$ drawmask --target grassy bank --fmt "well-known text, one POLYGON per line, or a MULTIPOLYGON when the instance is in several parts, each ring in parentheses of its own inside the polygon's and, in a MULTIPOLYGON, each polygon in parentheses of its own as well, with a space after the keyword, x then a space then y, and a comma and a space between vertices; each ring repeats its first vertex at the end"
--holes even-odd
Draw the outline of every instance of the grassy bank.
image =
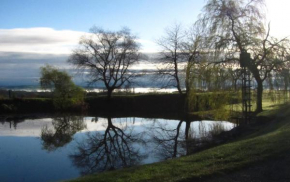
POLYGON ((222 180, 226 174, 232 173, 253 166, 262 164, 266 161, 288 156, 288 152, 290 149, 290 112, 289 105, 279 108, 266 111, 260 114, 264 118, 271 118, 270 122, 265 123, 249 127, 245 130, 247 134, 240 136, 232 142, 219 146, 191 155, 159 163, 124 169, 87 176, 71 181, 144 181, 199 181, 210 180, 217 177, 222 180))

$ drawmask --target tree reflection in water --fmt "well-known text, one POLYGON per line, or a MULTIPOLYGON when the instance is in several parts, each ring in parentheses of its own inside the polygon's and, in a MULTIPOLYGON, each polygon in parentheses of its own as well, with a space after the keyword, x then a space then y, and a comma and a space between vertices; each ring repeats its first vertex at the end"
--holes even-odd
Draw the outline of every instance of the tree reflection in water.
POLYGON ((224 126, 221 122, 205 123, 205 121, 184 121, 180 120, 177 125, 171 125, 168 121, 166 125, 164 122, 157 122, 159 121, 153 123, 148 130, 151 134, 151 142, 156 145, 154 151, 159 158, 165 160, 170 158, 174 158, 179 157, 183 155, 187 155, 195 151, 199 147, 203 147, 203 146, 212 144, 214 142, 214 138, 218 136, 221 132, 231 129, 224 126), (191 126, 192 122, 196 124, 195 126, 191 126), (182 128, 184 125, 184 129, 182 128))
POLYGON ((8 117, 7 118, 5 117, 0 117, 0 123, 5 124, 3 123, 8 122, 10 125, 11 130, 12 128, 13 127, 16 131, 17 127, 17 124, 21 123, 25 121, 25 119, 20 117, 10 117, 12 118, 8 117))
POLYGON ((164 160, 181 156, 186 154, 185 150, 182 147, 182 143, 187 139, 190 122, 184 122, 189 124, 186 124, 186 126, 185 130, 181 130, 182 123, 185 121, 180 120, 176 126, 174 126, 168 122, 166 123, 157 121, 152 124, 148 130, 151 134, 151 141, 155 146, 155 150, 154 151, 158 158, 164 160))
POLYGON ((137 134, 133 132, 133 128, 128 126, 127 122, 122 122, 120 126, 114 125, 111 117, 108 117, 106 126, 105 131, 100 131, 89 134, 85 142, 80 143, 76 152, 72 155, 70 157, 75 165, 81 169, 82 174, 86 174, 101 171, 109 170, 113 170, 118 168, 127 167, 139 164, 140 160, 146 157, 145 154, 141 154, 138 145, 140 146, 141 144, 145 145, 145 142, 142 138, 142 132, 137 134))
POLYGON ((54 129, 51 129, 46 126, 42 128, 41 134, 42 144, 43 148, 49 151, 53 151, 60 147, 62 147, 67 144, 72 140, 74 134, 81 130, 85 129, 86 127, 82 116, 61 116, 63 117, 58 117, 53 119, 52 124, 54 129))
MULTIPOLYGON (((101 121, 96 118, 91 120, 91 122, 101 122, 103 128, 88 128, 93 131, 87 133, 83 141, 78 141, 74 152, 69 156, 75 166, 80 169, 82 174, 87 174, 101 171, 110 170, 132 166, 140 164, 155 162, 184 155, 190 154, 203 144, 210 144, 212 139, 222 131, 230 129, 225 127, 222 122, 202 121, 197 122, 191 121, 172 121, 160 119, 155 120, 142 118, 135 124, 135 119, 128 121, 127 118, 119 118, 113 119, 110 117, 101 121)), ((53 124, 54 129, 49 129, 45 126, 42 130, 41 138, 43 142, 43 148, 50 151, 63 146, 71 141, 75 133, 86 127, 83 117, 75 117, 66 116, 54 119, 53 124)), ((94 126, 102 126, 98 124, 94 126)))

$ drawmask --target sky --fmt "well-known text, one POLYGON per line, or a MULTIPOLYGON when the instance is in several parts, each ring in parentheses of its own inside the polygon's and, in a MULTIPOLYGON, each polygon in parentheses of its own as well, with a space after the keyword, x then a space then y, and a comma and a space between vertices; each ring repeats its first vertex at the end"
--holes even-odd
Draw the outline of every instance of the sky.
MULTIPOLYGON (((50 52, 54 49, 49 47, 52 42, 46 42, 50 40, 55 42, 58 40, 67 43, 66 47, 69 47, 73 43, 78 41, 80 36, 89 30, 93 25, 109 30, 119 30, 123 27, 127 27, 131 29, 132 33, 138 36, 143 47, 142 49, 146 51, 154 51, 156 46, 154 41, 162 35, 166 27, 176 22, 186 25, 193 23, 203 5, 203 0, 200 1, 190 0, 113 0, 109 1, 103 0, 10 0, 0 0, 1 4, 0 9, 0 34, 5 35, 5 40, 15 42, 14 38, 26 36, 30 36, 33 40, 29 42, 28 38, 22 42, 29 44, 31 51, 36 52, 50 52), (48 44, 43 47, 46 51, 36 47, 37 40, 48 44)), ((6 49, 13 50, 12 43, 10 47, 9 44, 6 49)), ((26 50, 27 48, 23 49, 23 45, 19 45, 18 49, 26 50)), ((57 54, 65 49, 58 50, 57 54)), ((5 48, 0 48, 1 51, 5 48)))
MULTIPOLYGON (((158 46, 155 43, 157 39, 164 35, 165 29, 175 23, 180 23, 185 27, 192 25, 197 19, 198 15, 205 4, 207 0, 0 0, 0 74, 0 86, 14 82, 10 79, 18 80, 27 78, 36 80, 40 72, 35 73, 41 65, 50 64, 66 67, 65 62, 68 56, 77 45, 81 36, 86 34, 92 26, 97 26, 109 30, 117 31, 124 27, 130 28, 133 34, 137 35, 139 43, 141 44, 141 51, 146 52, 155 52, 159 50, 158 46), (35 71, 29 72, 30 68, 35 71)), ((267 6, 267 17, 271 24, 271 34, 277 37, 282 37, 290 35, 290 24, 287 23, 290 16, 290 0, 266 0, 267 6)))

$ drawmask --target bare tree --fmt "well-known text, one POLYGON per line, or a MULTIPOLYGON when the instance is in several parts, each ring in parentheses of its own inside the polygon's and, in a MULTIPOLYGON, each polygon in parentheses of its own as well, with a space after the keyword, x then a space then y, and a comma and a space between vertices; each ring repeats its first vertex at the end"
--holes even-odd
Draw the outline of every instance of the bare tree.
POLYGON ((104 85, 107 90, 107 96, 110 100, 113 90, 120 88, 126 84, 130 84, 134 78, 137 74, 129 70, 130 66, 138 62, 140 55, 138 52, 140 47, 136 41, 136 37, 131 34, 129 29, 125 28, 121 30, 116 32, 110 31, 106 31, 100 28, 94 27, 90 29, 91 35, 82 37, 79 44, 80 48, 76 49, 70 57, 68 62, 76 66, 76 68, 89 72, 88 74, 90 78, 90 83, 100 82, 104 84, 104 85))
POLYGON ((209 0, 206 4, 198 22, 200 26, 202 26, 208 35, 208 41, 210 46, 215 49, 217 54, 222 55, 219 59, 220 62, 241 62, 242 59, 240 54, 250 53, 250 57, 246 60, 245 65, 251 72, 257 84, 257 92, 256 111, 258 112, 262 111, 263 82, 268 76, 271 71, 276 70, 283 66, 287 60, 288 50, 287 39, 276 40, 269 35, 270 31, 270 25, 266 29, 263 11, 264 4, 264 0, 246 0, 242 1, 228 0, 209 0))
POLYGON ((160 56, 159 60, 162 64, 162 66, 158 67, 158 75, 161 76, 165 84, 164 87, 176 87, 180 95, 183 94, 183 90, 185 90, 185 94, 187 94, 191 87, 189 86, 190 78, 190 73, 193 68, 199 61, 201 57, 201 52, 205 50, 203 46, 204 37, 201 28, 195 25, 185 29, 179 24, 173 24, 171 27, 167 28, 165 32, 166 34, 157 41, 157 43, 162 49, 160 56))
POLYGON ((181 26, 180 24, 174 24, 171 28, 167 28, 166 31, 166 35, 158 40, 157 39, 157 44, 162 48, 162 52, 160 52, 160 56, 161 56, 160 60, 162 64, 162 66, 158 68, 159 75, 160 75, 166 80, 165 87, 174 87, 178 89, 179 94, 182 94, 182 88, 181 84, 180 75, 179 74, 182 69, 180 66, 181 63, 184 62, 184 55, 182 50, 185 36, 181 26))

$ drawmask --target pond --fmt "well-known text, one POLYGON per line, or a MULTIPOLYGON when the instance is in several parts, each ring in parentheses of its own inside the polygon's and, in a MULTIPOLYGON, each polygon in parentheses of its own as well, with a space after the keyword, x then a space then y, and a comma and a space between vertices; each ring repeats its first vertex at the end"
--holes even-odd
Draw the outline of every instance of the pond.
POLYGON ((203 140, 210 140, 220 132, 232 129, 235 125, 229 122, 219 121, 185 121, 161 119, 154 119, 130 117, 124 118, 69 116, 69 115, 51 118, 31 119, 15 119, 2 117, 0 121, 0 179, 5 182, 30 181, 57 181, 75 178, 85 174, 110 170, 137 165, 152 163, 189 154, 203 140))

